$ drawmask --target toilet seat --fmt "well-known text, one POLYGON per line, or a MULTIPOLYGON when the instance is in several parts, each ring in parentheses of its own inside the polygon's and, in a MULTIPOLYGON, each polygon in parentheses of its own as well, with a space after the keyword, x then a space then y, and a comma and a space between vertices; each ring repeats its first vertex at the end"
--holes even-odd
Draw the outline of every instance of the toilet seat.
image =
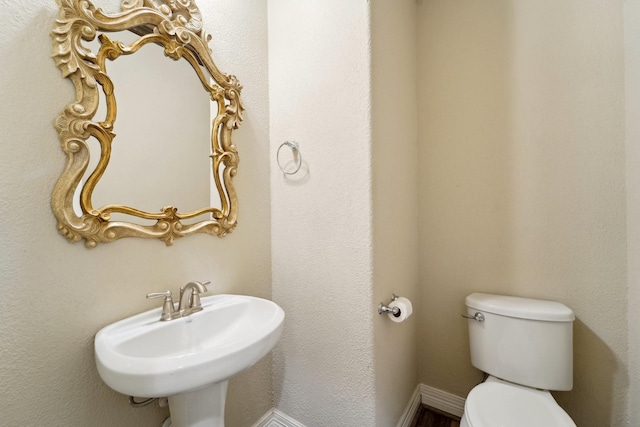
POLYGON ((565 411, 558 405, 549 392, 524 387, 498 380, 494 380, 477 385, 469 394, 465 403, 463 425, 474 427, 577 427, 565 411))

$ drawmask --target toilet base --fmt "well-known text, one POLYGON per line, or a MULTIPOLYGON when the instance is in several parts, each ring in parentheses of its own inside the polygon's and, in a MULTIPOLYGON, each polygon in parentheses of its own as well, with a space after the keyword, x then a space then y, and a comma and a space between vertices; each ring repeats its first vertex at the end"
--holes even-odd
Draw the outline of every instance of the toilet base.
POLYGON ((576 427, 576 425, 567 414, 557 403, 549 391, 540 390, 515 384, 490 376, 485 381, 472 389, 467 398, 461 419, 460 427, 481 427, 508 426, 532 427, 549 426, 576 427))

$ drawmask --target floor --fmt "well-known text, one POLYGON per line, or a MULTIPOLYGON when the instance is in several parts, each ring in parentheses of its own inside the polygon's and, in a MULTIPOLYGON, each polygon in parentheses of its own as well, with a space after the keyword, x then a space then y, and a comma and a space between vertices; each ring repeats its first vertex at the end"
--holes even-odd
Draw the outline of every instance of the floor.
POLYGON ((460 418, 447 414, 432 408, 422 405, 417 412, 411 427, 460 427, 460 418))

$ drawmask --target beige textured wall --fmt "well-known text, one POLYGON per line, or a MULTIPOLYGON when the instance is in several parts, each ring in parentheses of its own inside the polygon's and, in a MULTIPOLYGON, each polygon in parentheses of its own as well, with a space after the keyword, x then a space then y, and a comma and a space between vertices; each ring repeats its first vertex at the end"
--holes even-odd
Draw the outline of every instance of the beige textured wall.
MULTIPOLYGON (((371 5, 371 60, 372 122, 373 244, 373 304, 387 303, 393 293, 410 298, 419 310, 418 293, 418 251, 417 130, 416 51, 417 39, 416 0, 389 1, 385 0, 372 0, 371 5)), ((397 423, 416 386, 418 365, 417 350, 417 317, 413 316, 403 323, 394 323, 385 315, 374 315, 375 370, 376 390, 376 426, 391 426, 397 423)))
POLYGON ((637 308, 640 303, 640 143, 640 24, 640 0, 626 0, 624 9, 625 61, 626 131, 627 208, 628 280, 629 294, 628 298, 629 316, 628 342, 629 348, 629 426, 640 425, 640 407, 637 403, 640 396, 640 317, 637 308))
MULTIPOLYGON (((271 175, 273 299, 284 308, 287 316, 282 337, 274 352, 274 382, 275 404, 280 410, 309 426, 375 426, 375 376, 373 364, 373 340, 371 195, 370 58, 369 3, 365 0, 269 0, 269 84, 270 94, 272 171, 271 175), (275 153, 284 140, 298 140, 304 163, 300 172, 288 178, 275 166, 275 153)), ((288 154, 285 146, 282 159, 288 154)))
MULTIPOLYGON (((70 83, 63 80, 51 57, 50 31, 58 10, 54 1, 36 0, 24 3, 1 1, 0 52, 4 64, 0 68, 0 201, 0 289, 4 298, 0 318, 0 403, 3 425, 38 427, 48 425, 83 426, 157 427, 167 412, 154 405, 141 409, 130 409, 126 398, 105 386, 97 376, 93 354, 93 336, 103 325, 158 305, 143 298, 147 292, 176 287, 191 279, 211 279, 213 293, 232 292, 270 297, 270 234, 268 140, 268 113, 266 75, 266 1, 239 2, 201 2, 208 31, 214 35, 214 56, 221 68, 237 74, 244 86, 243 97, 248 111, 245 122, 234 138, 242 157, 236 181, 240 199, 240 224, 234 233, 223 239, 202 235, 180 240, 168 249, 159 241, 127 239, 88 250, 81 244, 70 245, 58 234, 49 205, 50 193, 64 163, 52 120, 74 96, 70 83)), ((268 359, 231 381, 228 402, 228 423, 234 426, 250 426, 271 407, 271 365, 268 359)))
POLYGON ((622 1, 534 1, 497 0, 488 2, 423 0, 419 6, 419 56, 420 218, 421 256, 420 382, 463 396, 481 377, 469 364, 466 324, 460 317, 465 296, 475 290, 559 300, 574 309, 578 318, 575 325, 575 390, 555 395, 580 427, 623 426, 627 425, 627 330, 624 108, 622 1))

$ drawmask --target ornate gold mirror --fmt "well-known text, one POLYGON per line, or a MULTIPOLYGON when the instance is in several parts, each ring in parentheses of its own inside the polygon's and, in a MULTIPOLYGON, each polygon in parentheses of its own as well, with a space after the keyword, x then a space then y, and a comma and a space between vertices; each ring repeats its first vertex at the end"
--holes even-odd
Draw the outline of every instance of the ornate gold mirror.
POLYGON ((54 58, 64 77, 70 79, 75 88, 76 97, 54 121, 67 162, 52 194, 52 208, 58 223, 58 229, 71 243, 84 239, 87 247, 125 237, 158 238, 170 246, 176 238, 199 232, 203 232, 222 237, 236 228, 237 198, 232 179, 236 173, 239 157, 230 137, 242 119, 241 87, 235 76, 220 72, 213 61, 208 43, 211 38, 202 30, 202 15, 193 0, 122 0, 121 13, 107 14, 87 0, 57 0, 61 12, 52 33, 54 58), (168 81, 137 95, 135 90, 158 77, 158 70, 178 66, 182 68, 165 77, 168 81), (134 54, 142 60, 127 68, 118 68, 134 54), (175 108, 167 117, 160 114, 168 105, 175 108), (204 95, 192 96, 194 84, 204 95), (166 197, 173 197, 172 202, 165 204, 166 197), (189 180, 198 181, 199 185, 188 184, 189 180), (122 111, 117 120, 117 105, 122 111), (181 84, 189 79, 191 86, 181 84), (204 195, 201 183, 205 178, 204 195), (157 66, 158 57, 164 62, 157 66))

